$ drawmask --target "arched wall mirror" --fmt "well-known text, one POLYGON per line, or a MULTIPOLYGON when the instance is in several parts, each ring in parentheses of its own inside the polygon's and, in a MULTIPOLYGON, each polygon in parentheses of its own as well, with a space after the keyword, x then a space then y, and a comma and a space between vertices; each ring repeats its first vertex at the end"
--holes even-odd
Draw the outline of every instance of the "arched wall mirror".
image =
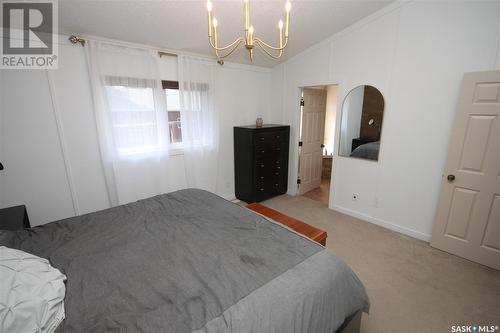
POLYGON ((340 156, 368 159, 377 161, 380 147, 380 142, 385 103, 382 93, 375 87, 368 85, 362 85, 351 90, 345 97, 342 105, 341 120, 341 127, 339 153, 340 156))

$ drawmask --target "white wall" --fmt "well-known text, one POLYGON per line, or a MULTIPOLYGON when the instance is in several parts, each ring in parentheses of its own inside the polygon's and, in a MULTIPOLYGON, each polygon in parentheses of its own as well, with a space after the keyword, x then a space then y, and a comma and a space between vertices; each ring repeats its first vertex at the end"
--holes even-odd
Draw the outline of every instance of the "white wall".
POLYGON ((335 157, 330 207, 401 232, 426 240, 430 238, 451 129, 454 120, 455 108, 463 72, 487 70, 500 67, 498 44, 500 39, 500 2, 466 1, 412 1, 395 3, 311 48, 275 68, 273 78, 282 80, 283 94, 273 103, 283 108, 278 111, 284 122, 292 125, 292 137, 289 180, 289 194, 296 194, 295 182, 297 171, 293 166, 297 164, 298 88, 302 86, 325 84, 339 84, 338 118, 342 100, 347 92, 359 85, 366 84, 375 86, 384 94, 386 104, 379 162, 339 157, 335 157), (352 200, 353 192, 359 195, 357 201, 352 200))
POLYGON ((43 221, 54 218, 62 218, 73 214, 71 194, 67 185, 66 172, 61 152, 48 84, 46 72, 41 70, 37 71, 16 71, 4 70, 2 74, 1 100, 2 126, 0 133, 2 146, 2 159, 5 169, 2 173, 3 180, 1 189, 2 203, 7 206, 24 203, 29 207, 30 211, 36 212, 36 219, 43 221))
MULTIPOLYGON (((68 44, 66 36, 61 36, 59 50, 59 69, 47 72, 42 70, 0 70, 0 159, 6 168, 0 175, 0 208, 25 203, 33 226, 59 219, 106 208, 110 205, 104 179, 99 150, 84 49, 79 45, 68 44)), ((218 178, 217 194, 229 198, 234 197, 233 146, 232 126, 252 124, 259 115, 266 121, 272 120, 270 111, 271 99, 271 74, 269 69, 227 63, 222 67, 217 67, 216 82, 216 106, 219 110, 221 120, 219 174, 213 176, 218 178)), ((171 191, 186 187, 183 155, 177 155, 170 158, 169 185, 171 191)), ((162 58, 162 78, 173 80, 177 78, 176 57, 162 58)))
POLYGON ((249 66, 244 66, 245 70, 239 65, 227 63, 217 71, 216 80, 216 107, 221 111, 220 134, 220 142, 219 169, 217 193, 224 197, 234 197, 234 162, 233 127, 239 125, 246 125, 255 124, 256 117, 262 117, 265 123, 272 123, 270 108, 271 100, 271 81, 270 70, 257 67, 253 68, 249 66))
POLYGON ((336 85, 327 86, 327 99, 326 103, 325 126, 324 142, 328 155, 332 155, 335 141, 335 128, 337 111, 337 107, 338 99, 337 101, 338 88, 336 85))

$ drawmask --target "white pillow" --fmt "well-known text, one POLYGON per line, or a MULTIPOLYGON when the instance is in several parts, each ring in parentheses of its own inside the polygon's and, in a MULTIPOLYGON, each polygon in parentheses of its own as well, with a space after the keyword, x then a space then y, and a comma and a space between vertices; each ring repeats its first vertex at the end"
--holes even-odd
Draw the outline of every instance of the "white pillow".
POLYGON ((0 332, 53 332, 65 317, 64 308, 65 284, 66 277, 59 270, 52 267, 47 260, 22 251, 0 246, 0 332))

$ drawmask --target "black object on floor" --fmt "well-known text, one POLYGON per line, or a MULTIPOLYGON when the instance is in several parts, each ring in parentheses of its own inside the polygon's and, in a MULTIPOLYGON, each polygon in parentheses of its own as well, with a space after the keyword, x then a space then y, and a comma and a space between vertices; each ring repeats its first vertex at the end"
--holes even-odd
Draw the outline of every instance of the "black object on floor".
POLYGON ((31 228, 29 221, 25 205, 20 205, 18 206, 10 207, 8 208, 0 209, 0 230, 20 230, 24 228, 31 228))

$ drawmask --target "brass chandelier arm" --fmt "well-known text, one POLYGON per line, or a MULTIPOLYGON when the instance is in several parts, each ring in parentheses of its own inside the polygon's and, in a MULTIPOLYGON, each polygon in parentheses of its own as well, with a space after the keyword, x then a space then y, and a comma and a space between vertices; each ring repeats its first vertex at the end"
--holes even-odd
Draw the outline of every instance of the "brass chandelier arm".
POLYGON ((224 47, 216 47, 213 42, 212 39, 213 38, 209 36, 209 41, 211 46, 217 51, 223 51, 228 49, 236 45, 236 47, 242 42, 244 41, 244 38, 242 37, 237 38, 235 41, 228 45, 224 47))
POLYGON ((257 37, 255 37, 254 40, 260 44, 261 44, 261 47, 264 46, 270 49, 278 51, 281 51, 285 49, 287 45, 288 41, 288 37, 285 37, 285 44, 281 47, 274 47, 264 42, 264 41, 257 37))
MULTIPOLYGON (((218 59, 222 59, 227 57, 233 53, 243 41, 243 38, 239 38, 239 40, 237 40, 230 45, 235 45, 234 46, 228 53, 224 55, 220 55, 219 52, 220 50, 215 49, 215 53, 218 59)), ((227 50, 227 47, 226 48, 227 50)))
POLYGON ((262 42, 261 40, 255 39, 256 44, 270 57, 274 59, 279 59, 282 55, 283 51, 282 49, 280 50, 279 51, 278 55, 274 55, 272 54, 261 44, 262 42))

